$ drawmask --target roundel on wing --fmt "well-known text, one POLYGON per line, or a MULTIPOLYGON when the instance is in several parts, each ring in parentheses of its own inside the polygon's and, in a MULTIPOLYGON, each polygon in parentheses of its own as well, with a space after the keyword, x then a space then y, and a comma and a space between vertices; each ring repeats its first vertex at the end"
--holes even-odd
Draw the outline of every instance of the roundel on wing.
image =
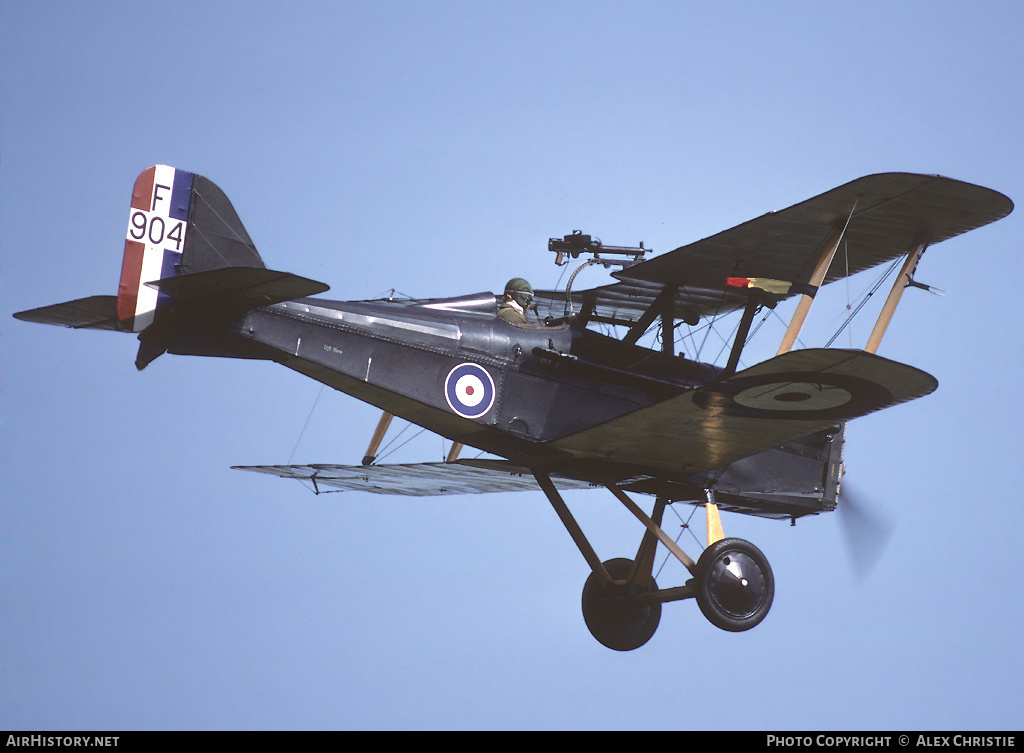
POLYGON ((893 396, 883 387, 869 380, 854 376, 841 374, 792 372, 733 378, 697 391, 694 395, 694 403, 707 410, 726 415, 751 418, 830 420, 843 420, 868 413, 890 404, 893 396))
POLYGON ((494 382, 487 370, 475 363, 463 363, 452 369, 445 380, 445 398, 454 412, 463 417, 473 419, 481 417, 488 412, 494 403, 495 395, 494 382))

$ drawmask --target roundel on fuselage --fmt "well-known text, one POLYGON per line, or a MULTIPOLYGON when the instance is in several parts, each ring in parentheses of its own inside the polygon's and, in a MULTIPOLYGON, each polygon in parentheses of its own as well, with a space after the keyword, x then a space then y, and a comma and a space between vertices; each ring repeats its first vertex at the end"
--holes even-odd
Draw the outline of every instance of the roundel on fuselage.
POLYGON ((445 396, 448 404, 454 412, 463 417, 473 419, 481 417, 489 411, 495 400, 495 389, 493 380, 487 370, 475 363, 463 363, 452 369, 445 380, 445 396))

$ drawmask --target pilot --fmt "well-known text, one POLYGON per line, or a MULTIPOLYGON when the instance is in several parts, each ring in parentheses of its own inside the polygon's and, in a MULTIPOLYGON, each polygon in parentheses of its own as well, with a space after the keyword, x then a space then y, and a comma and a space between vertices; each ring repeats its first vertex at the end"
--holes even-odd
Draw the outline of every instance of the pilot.
POLYGON ((504 298, 497 315, 502 320, 515 325, 523 325, 527 324, 525 314, 533 299, 533 292, 529 283, 524 278, 513 278, 505 285, 504 298))

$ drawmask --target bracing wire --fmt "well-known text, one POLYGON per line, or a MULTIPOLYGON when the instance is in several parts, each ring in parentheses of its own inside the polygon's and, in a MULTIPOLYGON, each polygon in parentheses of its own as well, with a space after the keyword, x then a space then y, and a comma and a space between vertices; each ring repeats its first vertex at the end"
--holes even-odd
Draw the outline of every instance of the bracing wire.
POLYGON ((323 391, 325 385, 321 384, 320 388, 305 421, 293 448, 288 460, 288 465, 291 465, 295 454, 313 414, 323 391))
MULTIPOLYGON (((859 313, 871 298, 895 270, 901 261, 898 257, 879 277, 867 293, 862 296, 858 304, 839 328, 826 344, 826 348, 831 346, 833 343, 859 313)), ((852 332, 851 334, 851 344, 852 342, 852 332)))
MULTIPOLYGON (((684 532, 689 531, 694 540, 697 544, 702 546, 701 542, 693 532, 690 523, 698 508, 696 505, 692 506, 690 514, 685 521, 676 509, 674 505, 668 505, 679 520, 681 524, 681 530, 673 542, 678 543, 684 532)), ((661 572, 667 563, 669 559, 674 556, 670 552, 666 552, 665 557, 657 571, 654 575, 655 578, 660 577, 661 572)))
POLYGON ((400 432, 382 448, 375 462, 379 461, 384 459, 403 447, 411 441, 421 435, 427 429, 423 428, 413 434, 405 440, 390 450, 388 449, 414 424, 407 424, 400 432))

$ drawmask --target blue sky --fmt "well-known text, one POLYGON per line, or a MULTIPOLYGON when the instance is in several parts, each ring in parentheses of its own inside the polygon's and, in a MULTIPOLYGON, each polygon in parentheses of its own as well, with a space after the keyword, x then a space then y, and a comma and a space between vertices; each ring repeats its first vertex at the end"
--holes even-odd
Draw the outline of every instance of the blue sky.
MULTIPOLYGON (((910 291, 879 353, 934 373, 941 386, 932 396, 850 424, 846 478, 893 527, 888 547, 866 580, 851 568, 836 514, 786 524, 726 514, 725 533, 750 539, 768 555, 776 576, 776 602, 762 626, 738 636, 711 627, 691 602, 666 605, 658 633, 643 649, 620 655, 593 641, 579 612, 586 565, 541 493, 412 500, 355 494, 314 496, 296 483, 229 470, 235 464, 360 461, 378 412, 273 364, 165 356, 136 373, 134 338, 109 332, 76 332, 15 321, 14 311, 116 290, 132 182, 142 169, 161 162, 206 175, 228 193, 268 266, 331 283, 333 297, 441 296, 497 289, 513 275, 545 287, 559 279, 545 240, 580 228, 610 243, 669 250, 867 174, 890 171, 939 173, 1024 198, 1022 4, 1015 2, 435 2, 7 2, 0 11, 0 729, 1020 729, 1022 649, 1020 456, 1020 214, 928 250, 917 276, 947 295, 910 291)), ((567 500, 602 557, 633 556, 641 531, 610 494, 568 493, 567 500)), ((424 435, 388 460, 441 460, 442 442, 424 435)), ((809 339, 843 309, 845 291, 817 303, 809 339)), ((673 586, 686 576, 669 562, 658 582, 673 586)), ((604 284, 606 274, 590 268, 576 285, 604 284)), ((868 314, 851 335, 862 346, 873 318, 868 314)))

